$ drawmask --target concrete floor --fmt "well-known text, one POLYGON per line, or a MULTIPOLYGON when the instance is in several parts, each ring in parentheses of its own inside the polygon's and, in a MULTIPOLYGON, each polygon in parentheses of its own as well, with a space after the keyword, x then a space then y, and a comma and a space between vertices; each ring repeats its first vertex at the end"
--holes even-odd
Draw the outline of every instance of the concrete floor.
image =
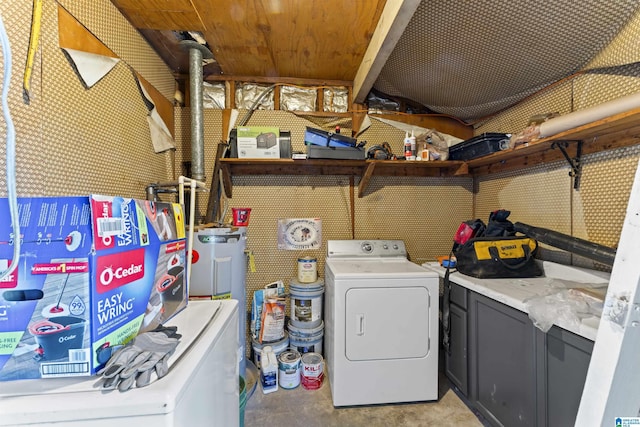
POLYGON ((253 394, 246 403, 244 419, 244 425, 248 427, 260 426, 349 427, 361 427, 437 426, 446 425, 470 427, 476 426, 481 427, 487 424, 479 419, 450 387, 448 380, 440 373, 439 382, 439 401, 429 402, 343 407, 335 408, 332 403, 330 387, 326 377, 320 390, 307 390, 300 386, 289 390, 280 388, 277 392, 264 395, 260 384, 257 385, 253 394))

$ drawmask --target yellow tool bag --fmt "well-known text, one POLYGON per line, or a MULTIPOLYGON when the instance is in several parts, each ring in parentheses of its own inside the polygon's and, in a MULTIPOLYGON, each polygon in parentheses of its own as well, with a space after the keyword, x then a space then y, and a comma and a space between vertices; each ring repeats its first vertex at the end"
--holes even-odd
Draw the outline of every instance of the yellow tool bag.
POLYGON ((542 276, 543 272, 541 268, 536 262, 534 257, 538 247, 537 240, 524 236, 503 236, 501 237, 475 237, 454 249, 457 269, 460 273, 478 278, 521 278, 542 276))

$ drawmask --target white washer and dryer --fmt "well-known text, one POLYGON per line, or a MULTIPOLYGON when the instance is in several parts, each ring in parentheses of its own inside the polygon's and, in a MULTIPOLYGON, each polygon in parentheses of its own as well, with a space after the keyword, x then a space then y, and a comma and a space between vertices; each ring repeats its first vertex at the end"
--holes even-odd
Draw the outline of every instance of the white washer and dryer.
POLYGON ((438 320, 439 282, 438 275, 408 260, 404 242, 400 240, 333 240, 327 242, 327 255, 325 265, 325 355, 329 382, 334 406, 342 406, 437 400, 438 396, 438 320))

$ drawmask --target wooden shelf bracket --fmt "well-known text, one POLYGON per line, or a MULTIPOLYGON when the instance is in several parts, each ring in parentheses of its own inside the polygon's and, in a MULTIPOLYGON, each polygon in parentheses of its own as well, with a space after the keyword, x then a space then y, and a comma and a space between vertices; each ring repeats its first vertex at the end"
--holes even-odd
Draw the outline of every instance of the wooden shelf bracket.
POLYGON ((376 163, 371 161, 366 167, 360 181, 358 191, 358 198, 362 198, 365 192, 369 182, 373 174, 376 163))

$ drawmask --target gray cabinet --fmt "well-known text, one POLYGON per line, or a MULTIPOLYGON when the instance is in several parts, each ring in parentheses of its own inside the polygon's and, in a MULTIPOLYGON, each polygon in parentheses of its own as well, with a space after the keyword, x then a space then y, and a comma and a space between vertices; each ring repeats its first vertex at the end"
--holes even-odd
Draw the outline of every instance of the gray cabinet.
POLYGON ((449 379, 459 390, 463 395, 468 396, 468 322, 467 310, 468 304, 467 298, 468 292, 466 288, 450 282, 450 297, 449 314, 450 336, 449 344, 450 348, 449 352, 445 351, 444 357, 445 367, 445 374, 449 379))
POLYGON ((478 411, 494 425, 503 426, 536 426, 536 375, 535 352, 535 332, 531 322, 526 314, 471 291, 469 295, 469 325, 470 389, 469 398, 478 411))
POLYGON ((451 353, 445 355, 445 373, 452 383, 469 398, 470 402, 493 426, 565 427, 574 425, 594 342, 554 326, 546 334, 536 328, 525 313, 452 283, 450 313, 451 336, 450 343, 451 353))
POLYGON ((451 303, 450 308, 450 352, 445 352, 445 373, 450 380, 460 391, 463 395, 468 396, 468 379, 467 338, 467 313, 464 309, 457 305, 451 303))
POLYGON ((594 344, 589 340, 557 327, 553 326, 546 334, 536 328, 537 340, 538 402, 538 413, 539 425, 552 427, 559 426, 570 426, 574 424, 578 409, 594 344))

